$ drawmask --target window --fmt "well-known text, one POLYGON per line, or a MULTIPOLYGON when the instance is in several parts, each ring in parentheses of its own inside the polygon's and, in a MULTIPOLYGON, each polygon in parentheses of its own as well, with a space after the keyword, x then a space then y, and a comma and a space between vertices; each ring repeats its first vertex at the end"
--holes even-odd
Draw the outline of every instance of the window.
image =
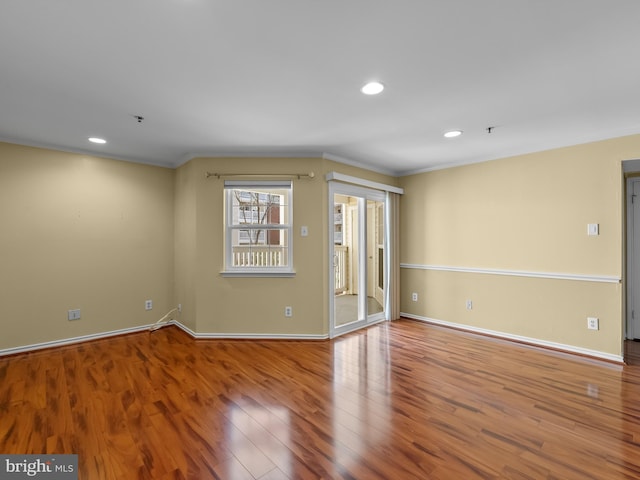
POLYGON ((292 261, 292 181, 225 181, 225 270, 224 274, 255 275, 282 275, 293 274, 292 261))

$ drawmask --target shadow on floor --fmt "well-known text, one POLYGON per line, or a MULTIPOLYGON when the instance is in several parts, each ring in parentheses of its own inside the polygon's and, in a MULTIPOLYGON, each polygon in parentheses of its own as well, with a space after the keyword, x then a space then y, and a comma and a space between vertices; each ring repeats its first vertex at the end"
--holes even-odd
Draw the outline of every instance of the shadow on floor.
POLYGON ((626 340, 625 343, 625 362, 629 365, 640 365, 640 341, 626 340))

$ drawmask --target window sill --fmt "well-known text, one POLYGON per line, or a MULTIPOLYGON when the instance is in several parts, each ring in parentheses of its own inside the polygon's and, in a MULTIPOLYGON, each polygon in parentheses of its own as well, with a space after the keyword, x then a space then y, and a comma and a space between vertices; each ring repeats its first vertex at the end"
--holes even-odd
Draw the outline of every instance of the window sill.
POLYGON ((242 271, 224 271, 220 272, 221 276, 226 277, 242 277, 246 278, 251 277, 256 277, 260 278, 262 277, 287 278, 291 278, 296 276, 296 271, 250 271, 244 270, 242 271))

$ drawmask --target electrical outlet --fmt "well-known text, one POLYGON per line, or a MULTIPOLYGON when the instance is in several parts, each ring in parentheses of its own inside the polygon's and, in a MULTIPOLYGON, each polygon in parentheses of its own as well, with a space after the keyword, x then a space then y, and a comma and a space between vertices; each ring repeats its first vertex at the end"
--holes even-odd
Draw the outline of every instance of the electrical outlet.
POLYGON ((412 294, 412 300, 413 302, 417 302, 418 300, 418 293, 414 292, 412 294))
POLYGON ((292 307, 290 306, 286 306, 284 310, 285 317, 292 317, 292 307))
POLYGON ((80 309, 75 309, 71 310, 68 310, 68 320, 70 321, 77 320, 81 319, 81 313, 80 309))
POLYGON ((468 310, 472 310, 473 306, 472 300, 468 299, 467 301, 466 299, 466 309, 468 310))
POLYGON ((179 303, 177 307, 178 313, 181 313, 182 309, 182 305, 180 304, 179 303))
POLYGON ((588 317, 587 320, 587 328, 591 330, 599 330, 599 322, 598 318, 592 317, 588 317))
POLYGON ((153 304, 152 300, 146 300, 145 303, 145 310, 152 310, 153 306, 153 304))

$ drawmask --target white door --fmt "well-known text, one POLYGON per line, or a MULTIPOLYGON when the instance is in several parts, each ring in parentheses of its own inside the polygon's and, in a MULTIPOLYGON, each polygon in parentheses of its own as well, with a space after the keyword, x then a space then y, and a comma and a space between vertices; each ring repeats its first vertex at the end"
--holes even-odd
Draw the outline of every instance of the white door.
POLYGON ((330 337, 337 336, 386 319, 383 300, 386 271, 384 249, 384 213, 386 205, 386 196, 384 192, 340 183, 331 182, 329 192, 330 229, 329 235, 330 241, 330 337))
POLYGON ((626 335, 627 339, 640 339, 640 178, 630 178, 627 183, 628 203, 627 251, 628 270, 627 275, 627 314, 626 335))

